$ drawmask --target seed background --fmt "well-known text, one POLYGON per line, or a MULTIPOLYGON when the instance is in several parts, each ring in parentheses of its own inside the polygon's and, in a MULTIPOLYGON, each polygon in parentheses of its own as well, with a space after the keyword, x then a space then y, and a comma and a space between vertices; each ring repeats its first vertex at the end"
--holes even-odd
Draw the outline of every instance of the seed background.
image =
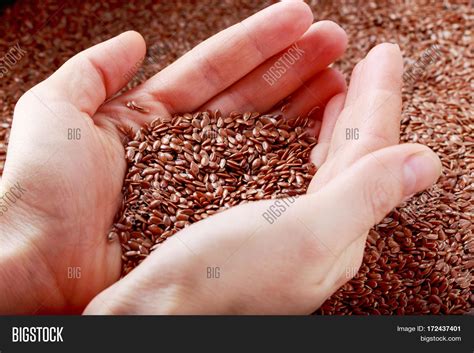
MULTIPOLYGON (((402 141, 425 143, 441 157, 444 168, 443 175, 435 187, 414 197, 389 215, 370 231, 362 267, 356 276, 329 299, 317 312, 324 314, 460 314, 472 312, 474 300, 473 290, 474 242, 472 218, 473 210, 474 129, 472 98, 474 83, 474 45, 473 34, 474 12, 470 1, 319 1, 309 1, 316 19, 332 19, 342 25, 349 37, 349 47, 344 58, 335 65, 347 75, 372 46, 383 41, 398 42, 404 55, 406 68, 413 64, 432 45, 440 46, 441 56, 425 69, 415 81, 405 87, 403 92, 402 141)), ((135 29, 143 34, 149 47, 149 56, 129 85, 133 86, 169 64, 204 39, 267 6, 271 1, 137 1, 81 2, 80 1, 18 1, 0 11, 0 52, 2 56, 17 42, 28 52, 0 81, 0 175, 3 169, 14 104, 25 91, 45 78, 73 54, 128 29, 135 29)))

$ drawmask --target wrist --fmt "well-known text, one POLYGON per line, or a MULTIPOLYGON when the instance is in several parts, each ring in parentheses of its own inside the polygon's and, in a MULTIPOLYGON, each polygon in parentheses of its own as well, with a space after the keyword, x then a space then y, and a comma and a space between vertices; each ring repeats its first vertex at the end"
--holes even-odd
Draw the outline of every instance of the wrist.
MULTIPOLYGON (((6 187, 4 183, 0 183, 0 235, 1 239, 0 246, 0 314, 33 314, 45 310, 48 304, 43 285, 47 279, 43 275, 47 273, 47 264, 43 261, 38 249, 34 244, 34 240, 40 237, 43 231, 29 222, 30 215, 21 207, 20 200, 22 196, 21 190, 12 186, 6 187)), ((56 293, 50 293, 50 297, 55 297, 56 293)))
POLYGON ((0 314, 29 313, 34 312, 39 304, 38 299, 33 297, 37 294, 29 288, 34 274, 28 260, 28 250, 17 231, 5 213, 0 218, 0 233, 2 237, 0 259, 0 314), (27 295, 29 298, 28 303, 24 302, 27 295))

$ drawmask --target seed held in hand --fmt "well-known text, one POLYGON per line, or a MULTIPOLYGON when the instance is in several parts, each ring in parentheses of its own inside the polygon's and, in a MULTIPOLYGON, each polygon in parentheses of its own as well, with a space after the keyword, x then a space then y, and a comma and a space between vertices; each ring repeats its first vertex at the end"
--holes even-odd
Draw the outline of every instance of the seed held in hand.
MULTIPOLYGON (((245 202, 286 197, 304 193, 317 168, 308 161, 310 151, 316 143, 315 138, 301 133, 295 135, 294 130, 305 130, 309 120, 302 118, 286 120, 280 115, 263 115, 259 113, 232 113, 225 117, 218 111, 189 114, 177 115, 169 119, 158 118, 134 133, 129 129, 126 144, 126 158, 128 170, 123 187, 124 203, 116 217, 116 222, 111 234, 120 231, 126 233, 121 238, 124 259, 123 274, 127 274, 166 239, 184 227, 225 209, 245 202), (280 135, 292 135, 293 139, 280 139, 280 135)), ((135 102, 129 106, 136 110, 135 102)))

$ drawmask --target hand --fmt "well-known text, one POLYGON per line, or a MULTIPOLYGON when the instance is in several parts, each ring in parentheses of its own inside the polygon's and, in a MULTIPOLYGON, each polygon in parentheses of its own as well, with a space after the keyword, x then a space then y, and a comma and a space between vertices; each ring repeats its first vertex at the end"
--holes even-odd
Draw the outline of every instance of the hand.
POLYGON ((436 155, 425 146, 413 144, 398 145, 401 108, 402 57, 397 45, 383 44, 374 48, 354 69, 347 95, 340 94, 331 99, 325 110, 318 144, 312 154, 312 159, 320 168, 311 183, 307 194, 296 199, 268 200, 241 205, 198 222, 179 232, 165 242, 136 269, 123 279, 97 296, 86 309, 86 314, 310 314, 327 298, 356 273, 361 264, 366 237, 369 229, 405 198, 431 185, 439 176, 442 167, 436 155), (280 217, 269 217, 268 210, 279 202, 280 217), (358 132, 359 139, 351 139, 347 131, 358 132))
POLYGON ((310 8, 302 2, 287 2, 274 5, 209 39, 140 86, 122 95, 114 96, 126 84, 129 71, 145 56, 145 42, 136 32, 128 32, 91 48, 73 57, 49 78, 25 93, 16 106, 4 174, 0 186, 1 196, 18 182, 25 191, 0 219, 0 229, 3 238, 0 259, 0 313, 80 312, 94 296, 120 278, 121 254, 119 243, 107 241, 107 234, 121 200, 121 188, 126 167, 119 125, 137 127, 158 115, 163 116, 209 108, 230 111, 267 111, 291 92, 294 104, 288 114, 306 114, 317 106, 322 106, 334 95, 345 90, 344 78, 337 71, 326 67, 343 54, 346 43, 345 32, 332 22, 324 21, 311 25, 313 18, 310 8), (281 78, 270 85, 263 76, 281 56, 286 49, 294 44, 302 55, 281 78), (151 114, 145 115, 127 108, 126 103, 132 100, 149 109, 151 114))

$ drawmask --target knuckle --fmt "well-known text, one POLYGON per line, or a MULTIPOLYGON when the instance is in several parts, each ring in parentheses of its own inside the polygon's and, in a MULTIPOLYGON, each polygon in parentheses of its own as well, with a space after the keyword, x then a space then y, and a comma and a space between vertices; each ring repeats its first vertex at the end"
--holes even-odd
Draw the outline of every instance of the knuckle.
POLYGON ((396 197, 393 185, 394 184, 390 183, 385 179, 378 178, 375 181, 366 183, 363 192, 364 201, 366 208, 371 216, 373 217, 373 223, 376 224, 384 215, 390 211, 394 202, 393 202, 396 197))
POLYGON ((300 236, 300 248, 299 255, 303 262, 308 263, 320 262, 329 257, 333 257, 334 256, 330 249, 327 248, 317 234, 313 232, 303 232, 300 236))
POLYGON ((340 287, 355 277, 359 271, 362 264, 363 256, 363 249, 359 249, 361 250, 357 253, 351 255, 353 256, 347 261, 346 266, 342 270, 337 279, 336 284, 337 287, 340 287))
POLYGON ((212 87, 219 88, 221 84, 224 80, 224 75, 221 67, 218 65, 204 53, 200 53, 200 62, 203 69, 204 77, 206 80, 212 87))
POLYGON ((28 106, 31 102, 33 93, 32 92, 32 88, 21 95, 16 104, 15 103, 14 113, 19 111, 23 109, 23 107, 28 107, 28 106))
POLYGON ((365 237, 361 237, 355 242, 351 244, 340 258, 339 261, 341 265, 337 276, 335 280, 335 288, 339 288, 351 280, 356 277, 362 265, 364 255, 364 251, 366 239, 365 237))

